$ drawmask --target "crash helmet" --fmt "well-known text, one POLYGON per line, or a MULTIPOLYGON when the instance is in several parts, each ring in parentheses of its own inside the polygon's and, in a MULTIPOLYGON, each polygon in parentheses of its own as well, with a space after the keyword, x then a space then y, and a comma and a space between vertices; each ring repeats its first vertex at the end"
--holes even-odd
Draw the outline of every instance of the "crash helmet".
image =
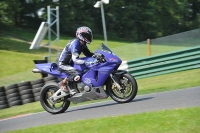
POLYGON ((78 28, 77 27, 76 36, 77 38, 87 43, 88 44, 90 44, 91 43, 93 38, 92 31, 89 27, 83 26, 78 28))

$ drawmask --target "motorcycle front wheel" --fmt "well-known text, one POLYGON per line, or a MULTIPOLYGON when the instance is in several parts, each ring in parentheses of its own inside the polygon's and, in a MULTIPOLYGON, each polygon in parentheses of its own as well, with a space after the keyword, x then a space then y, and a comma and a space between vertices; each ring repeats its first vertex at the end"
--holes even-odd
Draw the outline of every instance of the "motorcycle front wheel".
POLYGON ((135 97, 137 93, 138 89, 137 83, 135 79, 131 74, 127 73, 123 74, 119 77, 118 82, 119 80, 119 85, 120 85, 122 89, 121 90, 116 87, 111 78, 110 79, 107 85, 106 90, 110 97, 115 101, 119 103, 126 103, 132 101, 135 97))
POLYGON ((49 98, 56 92, 59 88, 58 84, 54 82, 49 82, 45 84, 42 88, 40 92, 40 102, 43 108, 48 112, 52 114, 56 114, 65 112, 68 108, 70 104, 70 101, 69 101, 67 96, 64 97, 57 100, 56 100, 55 104, 53 104, 51 103, 49 98))

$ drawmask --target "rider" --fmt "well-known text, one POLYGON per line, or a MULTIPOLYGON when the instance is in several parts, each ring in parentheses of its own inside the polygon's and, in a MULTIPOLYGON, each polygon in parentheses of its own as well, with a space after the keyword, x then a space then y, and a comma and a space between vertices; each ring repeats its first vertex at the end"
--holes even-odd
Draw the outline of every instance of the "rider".
POLYGON ((74 63, 79 64, 84 64, 85 62, 79 58, 79 54, 80 55, 82 51, 83 53, 86 57, 90 57, 93 56, 93 53, 91 53, 86 44, 90 44, 91 43, 93 38, 92 31, 89 27, 84 26, 77 28, 76 34, 76 38, 72 40, 66 45, 61 54, 58 61, 58 65, 62 72, 63 71, 64 71, 70 75, 62 81, 62 88, 65 92, 69 92, 72 93, 72 91, 67 89, 65 86, 68 82, 79 81, 81 75, 79 75, 78 70, 71 66, 73 62, 74 63))

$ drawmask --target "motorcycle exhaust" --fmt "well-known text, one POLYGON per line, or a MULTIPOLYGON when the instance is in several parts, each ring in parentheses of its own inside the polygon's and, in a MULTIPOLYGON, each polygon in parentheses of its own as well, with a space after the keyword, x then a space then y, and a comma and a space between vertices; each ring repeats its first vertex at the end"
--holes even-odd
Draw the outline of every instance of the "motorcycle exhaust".
POLYGON ((42 73, 42 71, 36 68, 31 71, 34 73, 42 73))

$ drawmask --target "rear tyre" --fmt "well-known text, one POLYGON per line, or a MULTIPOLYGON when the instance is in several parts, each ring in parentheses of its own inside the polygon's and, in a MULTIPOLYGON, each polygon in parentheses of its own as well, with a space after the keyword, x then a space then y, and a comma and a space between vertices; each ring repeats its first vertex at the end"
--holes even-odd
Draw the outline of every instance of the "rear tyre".
POLYGON ((67 96, 66 96, 62 98, 58 99, 54 105, 50 102, 49 97, 51 97, 59 88, 58 84, 54 82, 49 82, 45 84, 42 88, 40 94, 40 102, 43 108, 48 112, 54 114, 62 113, 66 111, 68 108, 70 104, 70 101, 69 101, 67 96))
POLYGON ((127 73, 124 73, 126 74, 122 74, 119 78, 119 82, 121 83, 119 83, 122 89, 123 90, 120 90, 116 87, 115 87, 113 82, 110 78, 110 82, 108 82, 107 87, 107 91, 110 97, 115 101, 119 103, 126 103, 132 101, 135 97, 137 93, 138 89, 137 83, 133 76, 131 74, 127 73))

